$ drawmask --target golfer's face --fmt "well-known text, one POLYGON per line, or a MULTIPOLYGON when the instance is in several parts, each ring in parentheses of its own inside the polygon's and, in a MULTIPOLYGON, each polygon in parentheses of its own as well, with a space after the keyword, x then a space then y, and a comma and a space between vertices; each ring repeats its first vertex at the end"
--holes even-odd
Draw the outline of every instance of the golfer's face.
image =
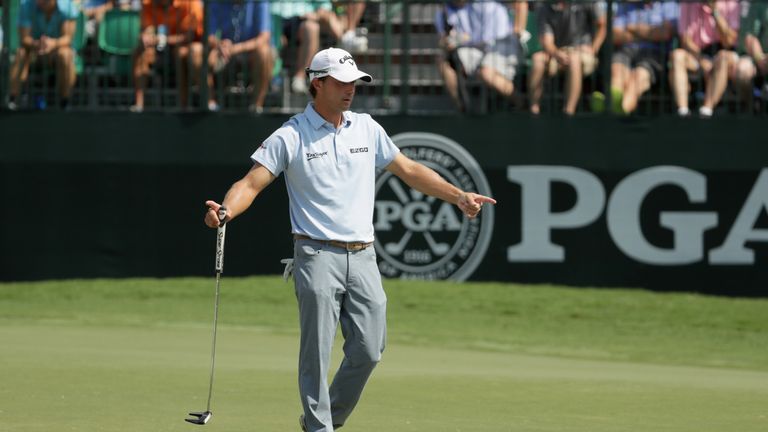
POLYGON ((355 92, 355 82, 346 83, 339 81, 334 78, 329 76, 322 84, 322 86, 318 91, 318 96, 322 98, 330 106, 341 111, 345 111, 349 109, 353 100, 355 92))

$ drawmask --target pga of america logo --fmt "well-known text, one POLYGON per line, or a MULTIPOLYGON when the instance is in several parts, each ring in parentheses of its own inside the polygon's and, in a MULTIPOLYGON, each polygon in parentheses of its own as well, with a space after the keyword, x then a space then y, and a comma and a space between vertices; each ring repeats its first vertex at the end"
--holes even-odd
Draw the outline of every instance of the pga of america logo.
MULTIPOLYGON (((377 178, 374 226, 376 233, 375 245, 380 271, 385 277, 396 278, 465 280, 473 273, 484 257, 492 237, 494 216, 493 206, 485 206, 477 218, 468 220, 455 206, 412 189, 388 171, 382 171, 377 178)), ((463 190, 476 192, 483 195, 492 196, 487 180, 478 163, 463 147, 451 139, 436 134, 412 132, 391 137, 403 154, 433 169, 445 179, 463 190)))

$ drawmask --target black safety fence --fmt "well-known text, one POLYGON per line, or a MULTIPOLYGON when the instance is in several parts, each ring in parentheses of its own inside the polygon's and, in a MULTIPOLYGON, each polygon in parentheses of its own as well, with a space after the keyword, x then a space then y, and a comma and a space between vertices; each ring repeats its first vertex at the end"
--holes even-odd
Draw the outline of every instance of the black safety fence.
POLYGON ((2 48, 0 52, 0 101, 3 109, 52 109, 142 111, 298 112, 309 100, 304 69, 315 50, 334 45, 351 51, 359 67, 373 76, 373 83, 358 86, 355 109, 376 113, 419 114, 518 112, 549 113, 590 113, 654 115, 680 113, 763 115, 768 111, 766 46, 768 41, 766 1, 665 2, 605 1, 390 1, 104 0, 4 0, 2 8, 2 48), (66 25, 34 23, 43 7, 55 7, 66 25), (58 47, 63 30, 69 43, 58 47), (42 47, 56 39, 56 50, 42 47))

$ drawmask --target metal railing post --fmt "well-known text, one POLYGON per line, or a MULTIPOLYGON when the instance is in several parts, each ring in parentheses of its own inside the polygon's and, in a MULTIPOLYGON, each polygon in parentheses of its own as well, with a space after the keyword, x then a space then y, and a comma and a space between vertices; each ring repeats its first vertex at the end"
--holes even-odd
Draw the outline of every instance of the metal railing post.
POLYGON ((401 114, 408 114, 409 94, 409 59, 408 54, 410 50, 410 9, 408 0, 402 0, 402 12, 401 35, 401 51, 399 60, 401 73, 400 80, 400 95, 401 105, 400 110, 401 114))
POLYGON ((382 4, 383 12, 383 16, 385 20, 384 27, 383 50, 382 81, 382 103, 385 108, 390 108, 391 104, 391 85, 390 80, 391 56, 392 20, 391 7, 389 7, 390 1, 386 0, 382 4))
POLYGON ((605 61, 602 62, 603 88, 605 99, 605 113, 613 113, 613 110, 608 108, 612 105, 611 72, 611 68, 613 49, 613 37, 612 33, 613 27, 613 8, 614 0, 607 0, 606 21, 606 36, 603 45, 606 49, 605 61))
MULTIPOLYGON (((209 91, 208 84, 208 57, 210 49, 208 42, 208 33, 209 11, 210 0, 204 0, 203 32, 202 39, 203 53, 202 64, 200 72, 199 95, 199 111, 207 111, 209 91)), ((191 103, 191 90, 193 80, 190 79, 188 85, 188 90, 190 94, 188 103, 191 103)))
POLYGON ((0 104, 5 104, 5 100, 8 96, 10 72, 11 68, 10 61, 10 11, 10 1, 3 2, 4 8, 2 16, 2 20, 0 20, 0 26, 3 30, 2 34, 2 50, 0 50, 0 104))

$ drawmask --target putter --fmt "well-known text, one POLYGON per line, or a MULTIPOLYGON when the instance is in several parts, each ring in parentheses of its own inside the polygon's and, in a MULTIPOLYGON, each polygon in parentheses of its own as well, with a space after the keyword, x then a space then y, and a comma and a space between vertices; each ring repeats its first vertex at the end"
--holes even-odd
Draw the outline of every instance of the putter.
POLYGON ((197 425, 204 425, 208 423, 212 417, 211 406, 212 391, 213 387, 215 363, 216 339, 217 331, 218 309, 220 293, 220 277, 223 270, 224 245, 226 230, 226 217, 227 213, 226 208, 222 206, 218 212, 218 216, 220 223, 217 230, 216 251, 215 263, 216 279, 214 308, 213 329, 211 357, 210 376, 206 412, 193 412, 187 413, 193 418, 186 418, 185 421, 197 425))

